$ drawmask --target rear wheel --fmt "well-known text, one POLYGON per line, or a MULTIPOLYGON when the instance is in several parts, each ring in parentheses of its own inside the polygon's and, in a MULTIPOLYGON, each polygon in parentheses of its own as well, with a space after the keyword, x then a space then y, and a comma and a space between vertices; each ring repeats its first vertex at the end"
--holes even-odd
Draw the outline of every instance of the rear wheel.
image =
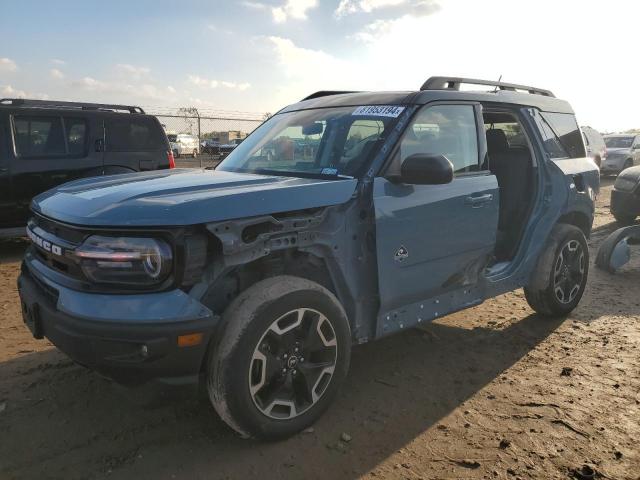
POLYGON ((351 339, 349 325, 344 311, 335 296, 323 287, 305 279, 287 276, 279 276, 259 282, 239 295, 229 306, 223 316, 223 328, 209 354, 207 369, 207 386, 211 402, 223 420, 243 436, 269 439, 282 438, 298 432, 312 424, 328 407, 347 373, 349 362, 351 339))
POLYGON ((538 313, 545 316, 555 317, 568 315, 578 304, 584 292, 588 275, 589 263, 589 254, 587 242, 583 232, 576 226, 565 224, 558 224, 552 231, 544 251, 538 262, 530 284, 524 290, 526 299, 531 307, 538 313))

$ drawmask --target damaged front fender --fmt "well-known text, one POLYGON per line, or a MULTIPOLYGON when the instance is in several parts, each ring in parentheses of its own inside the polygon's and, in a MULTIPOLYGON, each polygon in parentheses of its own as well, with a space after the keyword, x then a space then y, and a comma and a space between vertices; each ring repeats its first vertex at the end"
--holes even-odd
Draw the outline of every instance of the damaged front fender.
POLYGON ((613 273, 629 262, 631 255, 630 245, 640 245, 640 225, 636 225, 618 229, 611 234, 603 243, 599 248, 596 259, 596 266, 601 269, 613 273))

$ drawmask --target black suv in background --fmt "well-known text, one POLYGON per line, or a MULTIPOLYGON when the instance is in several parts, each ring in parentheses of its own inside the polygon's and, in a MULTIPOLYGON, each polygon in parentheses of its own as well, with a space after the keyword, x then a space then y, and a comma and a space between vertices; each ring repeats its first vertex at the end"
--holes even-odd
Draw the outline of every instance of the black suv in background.
POLYGON ((58 185, 78 178, 141 171, 173 168, 175 164, 165 132, 156 117, 146 114, 140 107, 42 100, 2 99, 0 103, 0 237, 23 235, 29 213, 29 205, 34 196, 58 185))

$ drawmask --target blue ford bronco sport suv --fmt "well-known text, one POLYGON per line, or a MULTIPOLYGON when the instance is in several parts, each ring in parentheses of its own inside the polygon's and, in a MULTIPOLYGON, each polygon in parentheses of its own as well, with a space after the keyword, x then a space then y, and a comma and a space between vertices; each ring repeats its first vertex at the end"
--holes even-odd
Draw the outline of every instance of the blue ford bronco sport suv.
POLYGON ((571 106, 548 91, 526 86, 469 79, 432 77, 416 92, 318 92, 280 111, 252 133, 216 170, 175 169, 73 181, 34 198, 28 231, 31 241, 18 282, 25 321, 37 339, 45 336, 76 361, 122 383, 162 380, 168 382, 202 381, 218 414, 242 436, 277 438, 293 434, 314 422, 325 411, 348 372, 351 345, 374 340, 481 303, 486 299, 524 286, 529 305, 542 316, 565 316, 576 307, 584 291, 589 265, 587 242, 599 186, 598 168, 587 155, 571 106), (461 83, 490 87, 484 92, 461 91, 461 83))

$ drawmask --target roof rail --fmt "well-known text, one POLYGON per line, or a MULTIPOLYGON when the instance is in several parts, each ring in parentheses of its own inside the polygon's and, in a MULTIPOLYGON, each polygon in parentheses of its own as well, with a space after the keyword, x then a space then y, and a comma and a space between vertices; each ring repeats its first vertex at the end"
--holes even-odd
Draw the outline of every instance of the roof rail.
POLYGON ((302 99, 301 101, 304 101, 322 97, 341 94, 355 93, 359 93, 356 91, 317 91, 302 99))
POLYGON ((127 111, 131 113, 145 114, 144 110, 140 107, 123 105, 111 104, 87 103, 66 101, 44 100, 18 99, 4 98, 6 99, 0 99, 0 106, 30 107, 51 108, 63 108, 89 110, 118 110, 127 111))
POLYGON ((422 86, 420 90, 460 90, 461 84, 482 85, 494 87, 498 90, 505 90, 512 91, 523 90, 529 93, 551 97, 556 97, 551 91, 534 87, 495 81, 475 79, 459 77, 449 77, 435 76, 428 79, 422 86))

